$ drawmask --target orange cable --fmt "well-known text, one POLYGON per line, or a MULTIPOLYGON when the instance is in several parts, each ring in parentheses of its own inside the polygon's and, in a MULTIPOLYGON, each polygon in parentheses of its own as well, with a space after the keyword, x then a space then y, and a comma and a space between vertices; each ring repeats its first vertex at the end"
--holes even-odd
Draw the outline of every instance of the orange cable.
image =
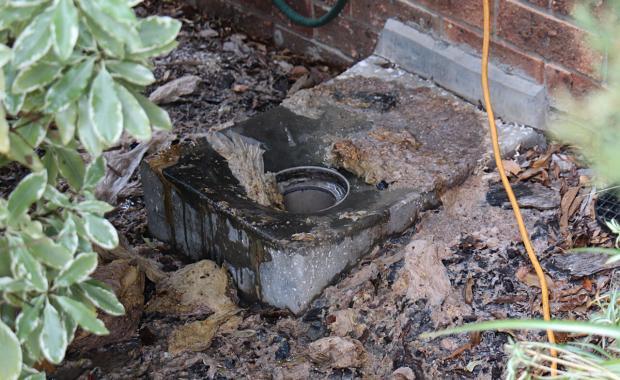
MULTIPOLYGON (((488 65, 490 45, 490 11, 489 0, 483 0, 484 26, 482 60, 482 73, 481 77, 484 100, 492 139, 493 149, 495 160, 501 179, 503 185, 510 201, 518 226, 519 232, 531 263, 534 268, 540 284, 542 296, 542 305, 544 320, 549 321, 551 318, 549 299, 549 292, 545 274, 538 260, 531 243, 518 203, 504 169, 498 139, 498 134, 491 102, 488 78, 488 65)), ((548 341, 553 344, 555 343, 555 336, 552 330, 547 330, 548 341)), ((554 360, 552 364, 552 374, 554 377, 557 373, 557 362, 554 360)), ((557 357, 557 351, 551 350, 552 357, 557 357)))

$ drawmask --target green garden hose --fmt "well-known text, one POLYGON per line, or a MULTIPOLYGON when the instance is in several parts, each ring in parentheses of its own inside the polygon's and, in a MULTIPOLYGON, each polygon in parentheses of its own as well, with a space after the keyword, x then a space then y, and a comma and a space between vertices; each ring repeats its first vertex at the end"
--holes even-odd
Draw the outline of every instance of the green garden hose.
POLYGON ((346 4, 347 0, 337 0, 336 4, 325 14, 318 18, 311 18, 301 15, 288 5, 285 0, 273 0, 274 5, 283 13, 295 24, 307 27, 311 27, 313 28, 323 26, 338 16, 346 4))

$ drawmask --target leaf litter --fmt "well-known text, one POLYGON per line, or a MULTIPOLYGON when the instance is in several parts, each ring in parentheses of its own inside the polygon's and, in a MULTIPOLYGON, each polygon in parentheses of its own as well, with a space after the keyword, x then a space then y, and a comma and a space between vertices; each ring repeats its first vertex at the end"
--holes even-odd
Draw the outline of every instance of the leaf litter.
MULTIPOLYGON (((328 287, 302 316, 296 317, 285 311, 238 301, 226 271, 208 260, 190 264, 164 244, 148 238, 139 178, 131 167, 115 174, 126 183, 115 199, 117 207, 108 216, 127 239, 123 250, 101 255, 105 263, 98 271, 100 276, 110 264, 138 268, 148 273, 137 295, 143 299, 136 325, 115 342, 103 342, 87 347, 73 346, 66 363, 55 371, 54 378, 122 379, 126 378, 251 379, 454 378, 492 379, 501 377, 506 357, 502 346, 511 338, 545 339, 543 335, 534 332, 504 331, 440 338, 430 341, 418 339, 421 333, 461 323, 503 318, 532 318, 540 316, 540 295, 512 216, 504 201, 493 206, 487 200, 490 191, 499 195, 498 178, 491 168, 483 167, 462 186, 442 195, 442 208, 422 214, 419 223, 403 235, 388 240, 332 286, 328 287)), ((338 71, 251 40, 219 21, 203 21, 193 8, 172 2, 146 2, 143 12, 166 13, 186 20, 179 48, 155 62, 157 81, 152 90, 189 75, 200 77, 194 89, 164 105, 175 124, 174 136, 166 143, 174 145, 206 131, 205 127, 238 121, 278 104, 289 91, 306 86, 307 76, 313 76, 315 84, 332 76, 338 71)), ((557 318, 580 319, 587 315, 589 302, 600 291, 620 282, 614 266, 594 265, 582 256, 565 252, 575 246, 612 245, 612 238, 595 222, 589 172, 581 167, 566 148, 551 144, 547 149, 518 150, 514 157, 505 158, 511 181, 533 194, 553 195, 553 207, 536 201, 523 211, 536 249, 552 284, 552 311, 557 318)), ((140 143, 128 141, 118 151, 119 156, 135 150, 140 143)), ((132 163, 149 154, 149 149, 141 148, 127 162, 132 163)), ((127 324, 110 322, 111 331, 127 324)))

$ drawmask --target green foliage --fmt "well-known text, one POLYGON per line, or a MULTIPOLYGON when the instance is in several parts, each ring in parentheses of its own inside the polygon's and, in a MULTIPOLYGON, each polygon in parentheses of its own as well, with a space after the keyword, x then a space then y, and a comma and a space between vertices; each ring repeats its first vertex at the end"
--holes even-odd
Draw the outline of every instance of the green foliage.
POLYGON ((605 88, 593 91, 584 98, 580 99, 571 99, 566 95, 563 100, 565 109, 569 110, 569 114, 556 123, 552 130, 559 139, 577 147, 595 171, 599 182, 604 185, 620 185, 620 171, 617 166, 620 161, 620 150, 618 146, 620 139, 620 0, 611 0, 606 2, 602 12, 591 12, 588 5, 592 1, 587 1, 577 6, 575 16, 578 22, 591 32, 591 44, 593 49, 607 56, 606 65, 601 75, 606 78, 605 88))
POLYGON ((180 23, 168 17, 137 18, 131 8, 138 2, 123 0, 0 0, 0 166, 15 162, 31 170, 5 199, 0 199, 0 379, 44 379, 33 367, 45 360, 56 364, 61 362, 78 326, 94 334, 105 334, 109 331, 97 317, 97 307, 110 315, 122 315, 125 309, 106 286, 90 278, 98 263, 94 245, 111 250, 119 243, 115 228, 103 217, 112 207, 95 199, 94 189, 105 174, 104 150, 116 144, 124 132, 140 140, 150 139, 152 129, 170 129, 171 123, 167 113, 139 94, 155 80, 151 70, 150 58, 173 50, 180 23), (58 186, 63 181, 70 189, 60 193, 58 186))

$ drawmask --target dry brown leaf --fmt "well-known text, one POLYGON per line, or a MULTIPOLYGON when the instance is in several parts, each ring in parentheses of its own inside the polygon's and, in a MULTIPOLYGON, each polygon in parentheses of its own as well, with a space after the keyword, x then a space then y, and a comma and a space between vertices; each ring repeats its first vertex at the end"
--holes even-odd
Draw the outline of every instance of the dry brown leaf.
POLYGON ((366 359, 366 353, 362 344, 357 340, 348 338, 336 337, 326 337, 311 343, 308 348, 308 354, 311 360, 318 364, 325 364, 332 368, 357 368, 362 367, 366 359))
POLYGON ((473 291, 474 280, 472 277, 468 277, 465 286, 464 290, 464 294, 465 302, 469 305, 471 305, 473 301, 474 296, 473 291))
MULTIPOLYGON (((530 272, 530 268, 523 266, 518 269, 516 273, 517 279, 528 286, 533 287, 540 288, 540 284, 537 275, 534 273, 530 272)), ((547 275, 545 275, 549 289, 551 290, 555 289, 555 285, 553 280, 547 275)))
POLYGON ((511 174, 515 175, 519 174, 522 170, 521 166, 515 161, 513 160, 502 160, 503 165, 507 175, 511 174))
POLYGON ((234 84, 232 88, 233 91, 237 93, 242 93, 246 92, 249 88, 249 86, 242 84, 234 84))
POLYGON ((542 168, 529 168, 519 175, 518 174, 518 179, 519 181, 523 181, 531 178, 543 172, 545 170, 542 168))
POLYGON ((568 223, 573 214, 577 209, 580 203, 575 201, 580 189, 579 187, 570 187, 566 192, 562 198, 560 207, 561 209, 560 227, 561 231, 565 232, 568 227, 568 223), (577 206, 573 206, 574 203, 577 206))

